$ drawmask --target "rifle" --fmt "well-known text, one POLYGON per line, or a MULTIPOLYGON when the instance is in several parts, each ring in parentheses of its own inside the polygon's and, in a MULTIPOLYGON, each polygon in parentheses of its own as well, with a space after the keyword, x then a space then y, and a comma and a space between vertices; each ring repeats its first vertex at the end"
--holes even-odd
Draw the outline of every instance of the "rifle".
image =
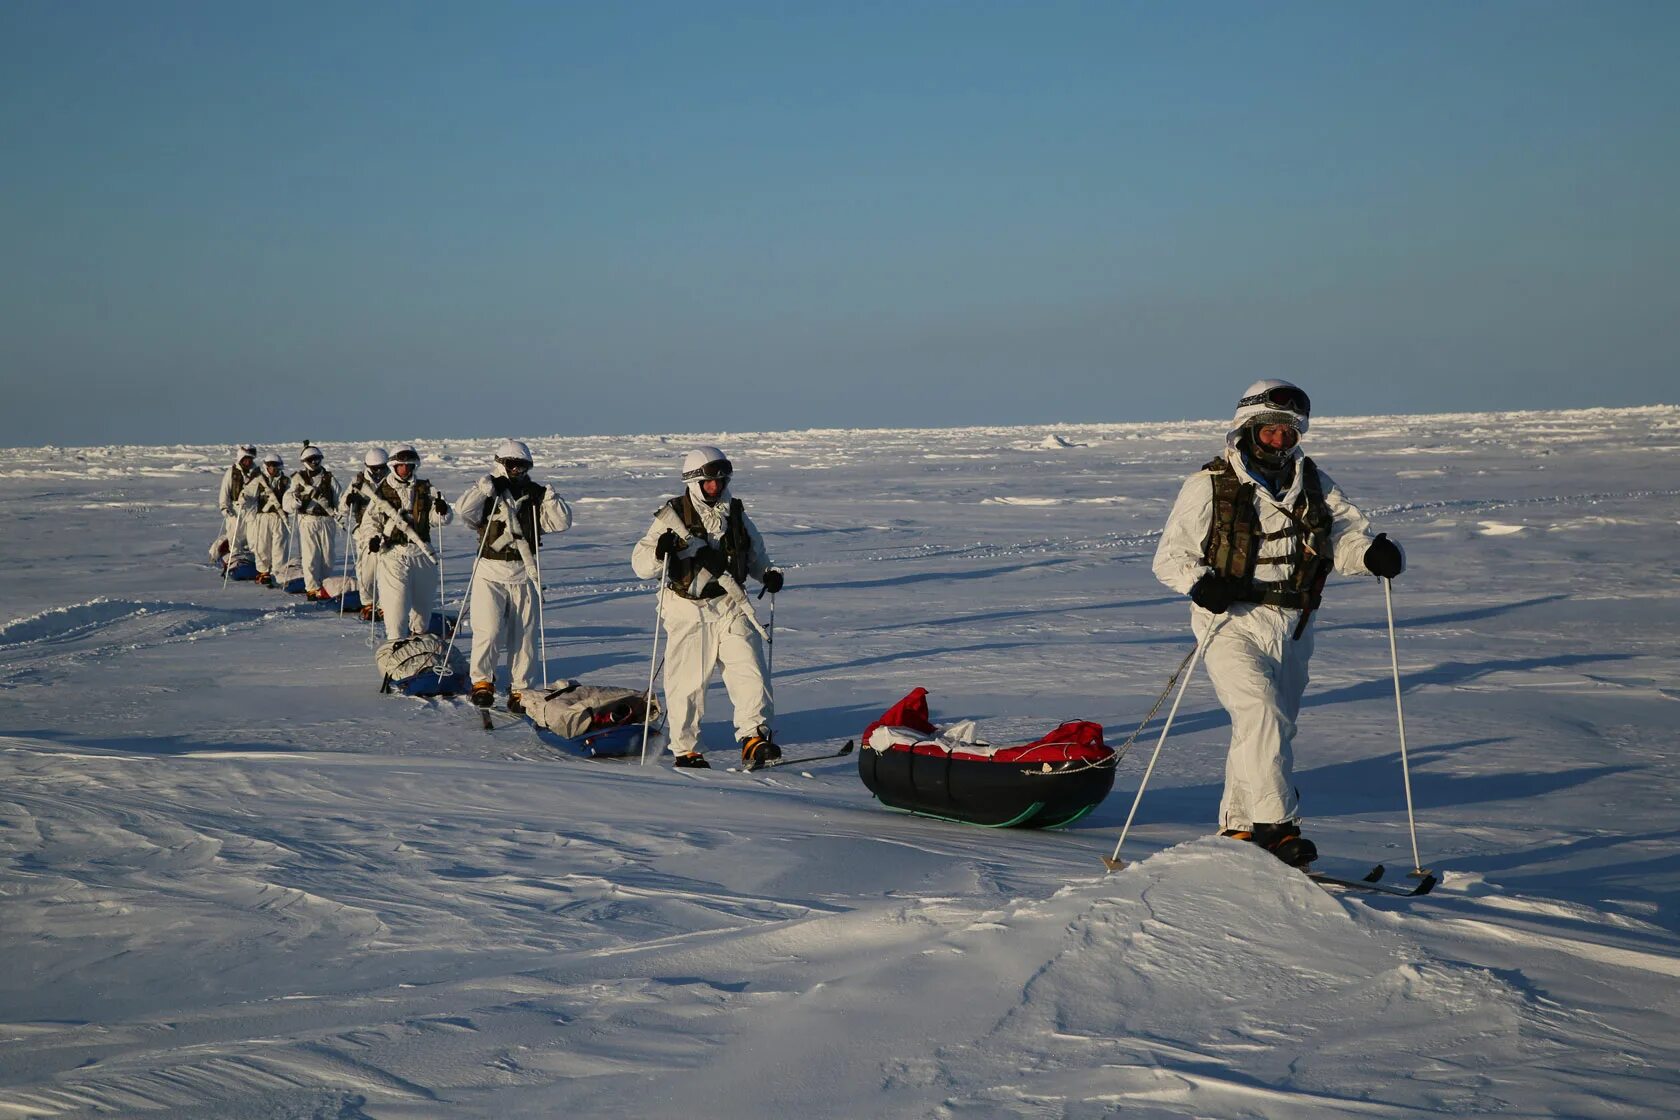
MULTIPOLYGON (((766 642, 770 640, 769 635, 754 613, 749 600, 740 584, 731 573, 725 571, 714 577, 730 604, 766 642)), ((691 538, 687 527, 668 505, 662 507, 654 522, 676 533, 683 541, 683 555, 689 555, 689 549, 695 545, 696 538, 691 538)), ((702 543, 709 543, 703 535, 697 539, 702 543)))
POLYGON ((427 542, 419 534, 418 530, 406 516, 375 490, 364 491, 369 501, 370 506, 376 505, 405 529, 408 542, 418 547, 427 558, 434 564, 438 563, 438 557, 427 542))

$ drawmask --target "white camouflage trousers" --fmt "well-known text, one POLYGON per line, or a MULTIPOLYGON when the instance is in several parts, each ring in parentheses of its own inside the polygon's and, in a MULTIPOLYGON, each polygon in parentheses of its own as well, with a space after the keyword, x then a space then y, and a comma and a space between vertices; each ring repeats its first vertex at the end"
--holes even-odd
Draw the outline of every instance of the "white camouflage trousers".
POLYGON ((298 514, 300 556, 306 592, 313 593, 321 589, 322 581, 332 573, 333 518, 315 514, 298 514))
POLYGON ((247 538, 258 571, 276 576, 287 561, 287 529, 285 517, 279 513, 246 514, 244 521, 247 538))
POLYGON ((247 533, 249 517, 237 515, 224 518, 224 532, 228 545, 229 555, 243 551, 249 548, 247 533))
POLYGON ((1219 628, 1205 652, 1205 663, 1218 698, 1233 724, 1220 811, 1220 830, 1250 830, 1255 824, 1293 821, 1300 815, 1293 774, 1293 742, 1301 701, 1308 682, 1314 635, 1310 626, 1298 642, 1290 637, 1297 615, 1294 611, 1244 605, 1235 606, 1227 623, 1219 628))
POLYGON ((470 600, 470 623, 472 631, 470 674, 473 682, 485 681, 494 682, 497 663, 504 648, 508 656, 511 692, 524 692, 531 686, 538 636, 537 590, 526 577, 522 563, 481 558, 470 600))
POLYGON ((439 578, 437 565, 416 546, 409 544, 388 548, 377 554, 378 588, 378 606, 383 615, 387 641, 423 634, 427 631, 431 613, 438 601, 439 578))
POLYGON ((769 727, 773 719, 773 700, 767 685, 762 639, 723 599, 695 602, 662 590, 662 614, 668 642, 663 680, 669 723, 670 749, 675 755, 698 751, 706 688, 715 669, 721 665, 723 679, 733 710, 736 739, 743 739, 769 727))

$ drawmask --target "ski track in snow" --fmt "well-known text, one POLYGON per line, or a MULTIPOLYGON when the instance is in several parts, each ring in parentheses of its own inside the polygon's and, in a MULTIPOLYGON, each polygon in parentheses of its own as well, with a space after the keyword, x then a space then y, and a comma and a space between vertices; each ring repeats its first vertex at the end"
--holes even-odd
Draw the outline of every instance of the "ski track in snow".
MULTIPOLYGON (((202 564, 223 447, 0 450, 0 897, 0 1117, 101 1115, 293 1118, 828 1116, 1017 1117, 1670 1116, 1680 1091, 1680 875, 1672 724, 1679 587, 1670 560, 1680 498, 1669 480, 1680 407, 1642 409, 1316 420, 1308 449, 1407 552, 1413 569, 1394 584, 1420 847, 1443 883, 1420 900, 1327 892, 1250 848, 1208 837, 1228 727, 1203 678, 1193 681, 1116 875, 1102 869, 1161 724, 1146 727, 1100 810, 1065 833, 994 832, 904 816, 875 805, 846 757, 753 775, 561 759, 518 719, 485 734, 465 703, 378 697, 364 627, 248 584, 223 588, 202 564)), ((917 683, 944 717, 976 716, 994 740, 1031 737, 1064 718, 1097 718, 1115 745, 1129 735, 1187 648, 1185 607, 1148 573, 1161 522, 1182 478, 1218 448, 1222 424, 1198 423, 531 439, 542 467, 580 511, 577 529, 555 541, 546 614, 550 675, 630 682, 646 677, 652 602, 626 558, 689 442, 720 442, 790 584, 777 613, 778 736, 793 755, 830 749, 917 683)), ((1366 582, 1336 579, 1323 612, 1296 756, 1311 831, 1338 870, 1380 857, 1397 880, 1410 868, 1381 596, 1366 582)), ((495 440, 422 441, 428 473, 452 496, 480 473, 495 440)), ((451 610, 471 566, 464 533, 443 539, 451 610)), ((729 758, 727 708, 716 689, 705 731, 720 764, 729 758)))

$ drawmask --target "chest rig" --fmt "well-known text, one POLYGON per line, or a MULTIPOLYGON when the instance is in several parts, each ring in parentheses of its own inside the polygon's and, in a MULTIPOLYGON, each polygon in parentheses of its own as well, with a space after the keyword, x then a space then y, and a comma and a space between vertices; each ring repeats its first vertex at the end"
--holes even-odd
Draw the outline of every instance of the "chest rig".
POLYGON ((1284 509, 1289 524, 1275 531, 1264 532, 1255 499, 1256 483, 1240 478, 1225 457, 1218 457, 1202 467, 1212 475, 1213 512, 1203 550, 1203 560, 1217 574, 1239 580, 1243 586, 1237 600, 1311 612, 1320 606, 1323 586, 1332 567, 1331 532, 1333 518, 1326 501, 1320 476, 1312 458, 1301 458, 1302 492, 1293 509, 1284 509), (1258 554, 1263 542, 1287 539, 1292 543, 1287 555, 1262 560, 1258 554), (1278 578, 1260 579, 1260 569, 1283 569, 1278 578))
POLYGON ((517 506, 517 535, 533 548, 539 544, 538 512, 544 488, 525 478, 515 482, 509 479, 498 479, 492 491, 491 506, 496 512, 486 523, 482 534, 479 555, 486 559, 520 562, 522 558, 517 542, 508 533, 509 509, 517 506), (503 548, 494 546, 505 537, 509 538, 503 548))
POLYGON ((412 487, 412 495, 409 508, 404 509, 400 496, 387 479, 378 486, 375 492, 394 508, 403 514, 403 521, 400 527, 385 529, 384 535, 389 543, 397 545, 418 541, 430 545, 430 508, 433 500, 429 481, 417 480, 412 487))
MULTIPOLYGON (((746 580, 751 557, 751 541, 746 529, 743 503, 738 498, 731 498, 726 518, 722 540, 712 543, 724 553, 726 569, 739 584, 746 580)), ((706 600, 720 597, 726 593, 715 581, 708 582, 697 594, 693 591, 700 569, 693 557, 681 558, 674 556, 669 559, 668 587, 685 598, 706 600)), ((690 538, 706 537, 707 531, 689 493, 685 490, 683 494, 671 500, 667 505, 681 519, 690 538)))

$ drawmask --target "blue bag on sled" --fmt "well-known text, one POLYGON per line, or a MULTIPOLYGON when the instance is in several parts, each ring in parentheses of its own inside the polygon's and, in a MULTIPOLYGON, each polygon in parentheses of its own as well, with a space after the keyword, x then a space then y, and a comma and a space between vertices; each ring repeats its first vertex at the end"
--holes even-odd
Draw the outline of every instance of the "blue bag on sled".
POLYGON ((414 697, 451 696, 468 692, 470 688, 465 654, 458 647, 449 651, 448 663, 439 671, 446 649, 446 641, 431 634, 422 634, 383 643, 376 652, 376 662, 383 676, 381 691, 393 691, 414 697))
POLYGON ((210 561, 219 574, 225 572, 226 579, 233 581, 250 581, 256 578, 257 570, 252 553, 246 549, 230 550, 226 534, 217 537, 210 549, 210 561))
POLYGON ((355 577, 330 576, 322 581, 322 587, 330 597, 326 604, 334 609, 339 609, 346 613, 359 612, 362 606, 361 596, 355 577))
POLYGON ((553 746, 584 757, 620 757, 641 752, 644 721, 653 723, 649 736, 650 747, 658 738, 662 714, 657 699, 652 702, 651 721, 647 694, 639 690, 617 687, 585 685, 575 681, 565 681, 547 690, 531 689, 522 695, 521 702, 539 733, 553 746))

